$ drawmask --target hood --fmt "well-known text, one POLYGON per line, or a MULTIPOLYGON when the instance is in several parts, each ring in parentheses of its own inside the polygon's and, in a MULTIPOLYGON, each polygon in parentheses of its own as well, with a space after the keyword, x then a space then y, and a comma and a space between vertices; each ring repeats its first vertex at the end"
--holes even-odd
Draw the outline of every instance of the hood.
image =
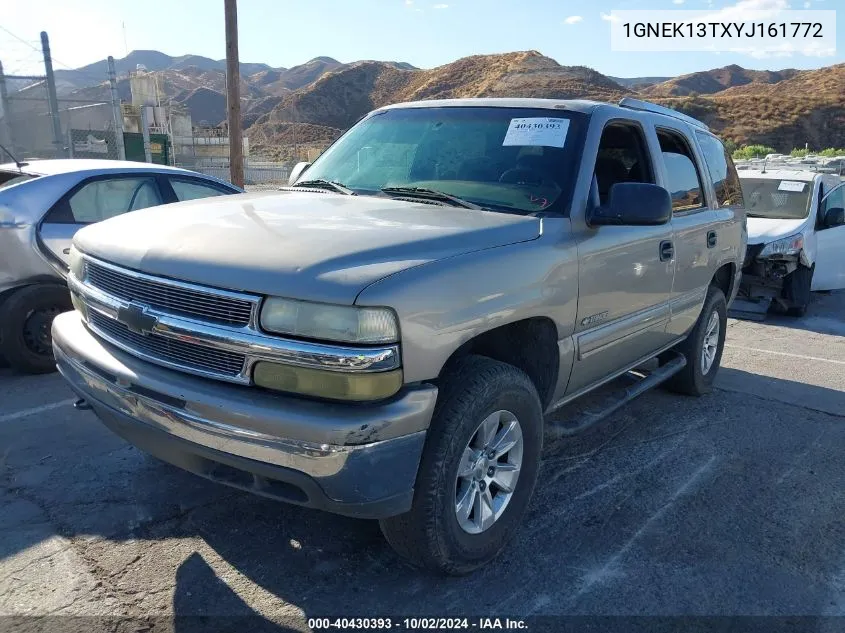
POLYGON ((540 218, 393 200, 389 198, 304 192, 266 192, 205 199, 167 205, 130 213, 81 229, 73 241, 84 252, 113 263, 151 274, 227 289, 350 305, 364 287, 386 276, 428 262, 465 253, 535 239, 541 234, 540 218))
POLYGON ((799 233, 803 229, 809 218, 797 219, 782 219, 747 217, 748 243, 753 244, 767 243, 799 233))

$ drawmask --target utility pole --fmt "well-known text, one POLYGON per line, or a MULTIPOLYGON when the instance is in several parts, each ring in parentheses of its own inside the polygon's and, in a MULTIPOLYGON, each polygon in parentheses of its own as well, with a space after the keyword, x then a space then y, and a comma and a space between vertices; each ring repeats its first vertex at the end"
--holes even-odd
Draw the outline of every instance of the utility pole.
MULTIPOLYGON (((9 106, 8 95, 4 71, 3 70, 2 62, 0 62, 0 117, 0 143, 10 149, 10 151, 14 151, 14 145, 12 141, 10 119, 11 114, 9 106)), ((5 162, 6 158, 1 159, 5 162)))
POLYGON ((48 92, 48 100, 53 129, 53 141, 55 148, 56 156, 63 156, 65 153, 63 149, 64 139, 62 133, 55 82, 48 37, 46 31, 40 32, 45 69, 46 81, 48 92))
POLYGON ((227 100, 230 168, 230 180, 235 186, 244 187, 243 140, 241 127, 240 80, 237 20, 237 5, 236 0, 224 0, 225 5, 225 19, 227 100))
POLYGON ((109 80, 110 84, 112 112, 114 120, 114 130, 117 153, 118 160, 126 160, 123 127, 123 120, 118 93, 115 65, 113 56, 108 56, 108 62, 109 80))

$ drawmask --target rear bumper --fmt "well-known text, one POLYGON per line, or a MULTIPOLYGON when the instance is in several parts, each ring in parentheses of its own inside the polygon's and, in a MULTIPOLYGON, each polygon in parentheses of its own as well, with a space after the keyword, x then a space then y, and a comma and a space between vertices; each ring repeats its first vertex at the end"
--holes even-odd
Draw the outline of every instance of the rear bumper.
POLYGON ((58 368, 76 393, 87 401, 106 426, 129 442, 163 460, 215 481, 287 502, 363 518, 383 518, 409 510, 418 466, 437 394, 433 385, 405 390, 390 401, 363 406, 314 402, 275 395, 256 389, 227 384, 170 371, 130 356, 100 341, 89 332, 75 311, 58 316, 53 322, 53 344, 58 368))

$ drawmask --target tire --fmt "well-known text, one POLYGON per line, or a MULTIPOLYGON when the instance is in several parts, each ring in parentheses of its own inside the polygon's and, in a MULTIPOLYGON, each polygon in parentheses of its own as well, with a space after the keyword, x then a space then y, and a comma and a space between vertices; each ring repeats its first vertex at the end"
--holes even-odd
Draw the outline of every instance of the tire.
POLYGON ((796 269, 785 278, 782 294, 783 299, 789 303, 786 313, 791 316, 800 317, 805 315, 811 298, 811 288, 813 273, 813 269, 799 265, 796 269))
POLYGON ((686 339, 674 349, 686 357, 687 363, 685 367, 666 382, 665 386, 672 391, 687 395, 700 396, 710 392, 721 361, 725 338, 727 321, 727 313, 726 300, 722 290, 714 286, 710 286, 700 315, 694 327, 686 339), (716 343, 715 354, 706 372, 703 369, 702 357, 705 340, 714 314, 719 327, 716 343))
MULTIPOLYGON (((407 513, 379 521, 386 540, 399 555, 418 566, 453 575, 466 574, 484 565, 497 556, 517 529, 530 501, 537 478, 543 442, 543 423, 542 406, 534 385, 525 373, 513 366, 481 356, 470 355, 456 362, 441 382, 441 388, 418 471, 412 507, 407 513), (467 476, 459 480, 458 469, 464 462, 469 443, 480 438, 475 432, 483 421, 510 412, 514 415, 522 432, 521 463, 512 493, 491 525, 479 533, 470 533, 461 525, 456 504, 460 491, 469 489, 467 476)), ((485 488, 473 479, 474 490, 484 490, 495 499, 502 493, 494 483, 485 488)), ((482 456, 483 463, 475 461, 477 467, 469 477, 480 477, 489 462, 482 456)), ((505 422, 498 421, 496 428, 505 428, 505 422)), ((468 515, 463 525, 473 523, 468 515)), ((488 464, 502 465, 498 460, 488 464)), ((474 509, 469 513, 478 517, 474 509)))
POLYGON ((55 371, 55 361, 53 356, 50 329, 53 317, 62 312, 72 309, 69 293, 66 287, 55 284, 38 284, 22 288, 7 298, 0 309, 0 351, 12 368, 20 373, 35 374, 47 373, 55 371))

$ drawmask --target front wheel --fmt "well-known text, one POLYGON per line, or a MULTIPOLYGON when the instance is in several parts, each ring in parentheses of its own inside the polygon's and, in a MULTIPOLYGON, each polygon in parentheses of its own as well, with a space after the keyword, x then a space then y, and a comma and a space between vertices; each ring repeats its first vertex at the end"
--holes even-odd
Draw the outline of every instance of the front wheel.
POLYGON ((708 393, 712 390, 712 385, 719 367, 723 351, 727 324, 727 311, 726 300, 722 290, 714 286, 710 286, 701 313, 695 326, 688 336, 676 349, 686 357, 687 363, 683 370, 676 374, 665 383, 666 387, 675 392, 698 396, 708 393))
POLYGON ((53 318, 60 313, 72 309, 68 289, 57 284, 41 284, 23 287, 7 298, 0 309, 0 351, 12 368, 22 373, 37 374, 55 371, 55 362, 52 349, 51 328, 53 318))
POLYGON ((785 278, 783 287, 782 296, 788 305, 786 312, 791 316, 801 317, 805 315, 811 298, 811 290, 813 273, 813 269, 800 265, 796 269, 785 278))
POLYGON ((543 436, 542 406, 534 385, 524 372, 510 365, 484 357, 471 355, 460 360, 444 377, 419 469, 412 508, 406 514, 382 520, 380 526, 388 542, 400 555, 416 565, 455 575, 469 573, 490 561, 501 551, 520 523, 533 493, 539 467, 543 436))

